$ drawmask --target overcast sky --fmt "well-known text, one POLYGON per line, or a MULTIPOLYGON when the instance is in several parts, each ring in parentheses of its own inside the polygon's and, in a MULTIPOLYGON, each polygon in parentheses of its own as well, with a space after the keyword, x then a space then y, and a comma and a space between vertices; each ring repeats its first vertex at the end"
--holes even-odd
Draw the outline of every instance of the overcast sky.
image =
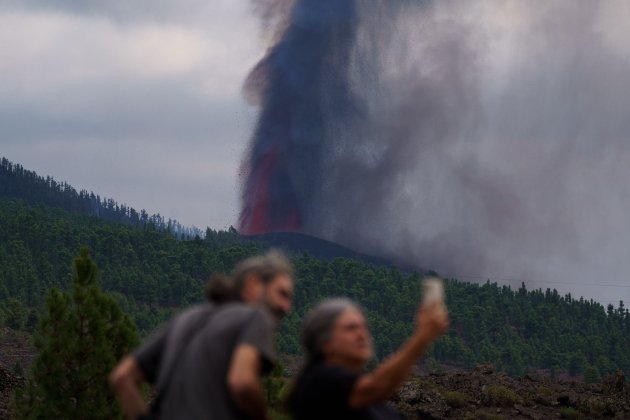
POLYGON ((258 24, 247 1, 217 0, 206 2, 193 0, 87 1, 4 1, 0 5, 0 154, 44 176, 50 175, 59 181, 67 181, 78 189, 87 189, 140 209, 178 219, 182 224, 223 228, 236 223, 238 212, 238 168, 255 118, 255 110, 244 102, 240 89, 248 71, 262 55, 265 46, 259 35, 258 24))

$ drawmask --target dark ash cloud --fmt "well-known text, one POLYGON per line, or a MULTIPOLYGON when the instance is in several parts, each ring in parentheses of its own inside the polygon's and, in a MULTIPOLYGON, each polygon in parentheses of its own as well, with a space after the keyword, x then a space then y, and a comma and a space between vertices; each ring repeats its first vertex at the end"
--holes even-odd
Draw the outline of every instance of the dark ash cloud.
MULTIPOLYGON (((437 2, 423 1, 355 1, 321 2, 298 0, 286 31, 254 73, 262 107, 248 162, 250 180, 256 179, 255 161, 268 159, 268 137, 283 148, 276 168, 283 183, 267 208, 286 210, 286 205, 299 210, 301 230, 407 264, 411 263, 463 278, 491 278, 516 285, 525 280, 529 287, 553 287, 605 301, 630 298, 630 260, 625 256, 630 246, 630 186, 630 99, 626 88, 630 83, 630 57, 611 20, 618 3, 560 0, 535 5, 524 1, 437 2), (326 12, 340 8, 353 11, 344 18, 326 12), (299 43, 316 35, 318 42, 301 49, 299 43), (304 80, 303 84, 287 85, 286 80, 304 80)), ((244 183, 245 213, 253 184, 244 183)))

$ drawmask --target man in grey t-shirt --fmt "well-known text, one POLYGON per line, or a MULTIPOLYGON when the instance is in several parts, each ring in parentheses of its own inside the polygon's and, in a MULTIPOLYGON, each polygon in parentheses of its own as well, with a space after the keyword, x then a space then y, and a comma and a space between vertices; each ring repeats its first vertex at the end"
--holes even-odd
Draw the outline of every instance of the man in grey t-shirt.
POLYGON ((232 295, 228 299, 212 297, 213 302, 188 309, 173 319, 152 339, 131 355, 124 358, 110 376, 110 381, 127 418, 132 419, 141 418, 149 412, 139 389, 139 382, 146 381, 155 385, 158 397, 156 417, 162 419, 264 419, 266 413, 260 378, 261 374, 271 368, 274 359, 273 336, 276 322, 290 310, 293 291, 292 267, 283 255, 273 251, 264 256, 244 260, 234 270, 229 289, 223 281, 223 292, 229 290, 232 295))

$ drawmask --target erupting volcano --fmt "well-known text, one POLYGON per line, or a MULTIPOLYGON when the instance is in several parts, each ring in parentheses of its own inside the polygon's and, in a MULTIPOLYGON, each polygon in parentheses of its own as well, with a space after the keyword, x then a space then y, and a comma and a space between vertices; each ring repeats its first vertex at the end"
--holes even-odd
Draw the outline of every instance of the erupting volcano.
POLYGON ((245 234, 294 230, 407 265, 425 267, 464 278, 510 278, 514 286, 531 279, 536 287, 559 282, 585 284, 584 288, 572 287, 573 292, 610 299, 628 290, 591 287, 596 278, 630 279, 630 260, 627 256, 630 223, 626 212, 630 207, 630 96, 626 94, 630 83, 629 10, 623 1, 561 0, 538 2, 519 0, 251 0, 264 22, 263 28, 273 31, 270 49, 250 73, 245 85, 246 96, 259 106, 258 118, 242 168, 240 231, 245 234))
POLYGON ((240 227, 241 232, 250 235, 276 231, 290 232, 300 230, 300 213, 291 180, 283 170, 282 159, 287 159, 272 149, 260 153, 252 170, 247 187, 246 205, 241 216, 240 227))
POLYGON ((302 228, 321 186, 321 168, 327 133, 326 123, 331 112, 339 112, 349 94, 347 68, 354 31, 354 1, 340 0, 335 1, 303 0, 296 3, 292 9, 285 28, 278 41, 251 73, 245 88, 249 97, 255 97, 262 107, 250 148, 250 154, 244 165, 243 205, 240 220, 240 231, 245 234, 255 234, 273 231, 296 231, 302 228))

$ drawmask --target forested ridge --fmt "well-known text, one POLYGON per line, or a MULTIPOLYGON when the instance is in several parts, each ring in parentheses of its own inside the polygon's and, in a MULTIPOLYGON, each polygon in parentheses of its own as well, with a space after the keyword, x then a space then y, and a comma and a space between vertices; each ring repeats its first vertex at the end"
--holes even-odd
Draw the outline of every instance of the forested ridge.
MULTIPOLYGON (((237 260, 261 251, 261 243, 247 240, 232 229, 225 231, 207 230, 204 235, 181 240, 152 223, 136 224, 105 219, 91 212, 37 200, 26 200, 24 191, 15 198, 9 198, 14 187, 6 184, 8 178, 2 178, 0 209, 0 317, 5 324, 17 329, 32 330, 48 289, 55 287, 63 289, 70 285, 71 264, 82 244, 87 246, 102 272, 101 284, 135 321, 141 333, 145 334, 177 310, 200 300, 205 279, 214 271, 229 271, 237 260)), ((559 294, 554 290, 527 290, 524 286, 517 290, 489 282, 479 285, 449 279, 447 283, 447 303, 452 317, 452 329, 429 352, 429 365, 447 364, 468 367, 488 361, 510 374, 521 374, 537 369, 585 375, 592 380, 619 367, 630 372, 630 314, 621 301, 618 307, 605 307, 590 300, 559 294)), ((295 310, 282 325, 278 349, 289 354, 299 354, 299 327, 304 313, 323 297, 344 295, 358 300, 366 310, 375 339, 378 356, 383 357, 398 347, 411 330, 416 306, 420 296, 421 273, 404 273, 392 267, 376 266, 346 258, 323 261, 304 254, 292 256, 297 270, 295 310)), ((30 184, 22 178, 20 188, 28 189, 30 184)))
POLYGON ((190 238, 203 233, 198 228, 184 226, 175 219, 166 219, 158 213, 150 215, 143 209, 139 211, 124 204, 120 204, 111 198, 102 198, 97 194, 84 190, 78 191, 66 182, 58 182, 49 176, 44 178, 33 171, 29 171, 22 166, 14 163, 3 157, 0 161, 0 197, 19 198, 30 204, 41 204, 52 207, 57 207, 72 211, 93 215, 105 220, 115 221, 138 227, 139 226, 151 225, 160 230, 166 230, 179 238, 190 238))

